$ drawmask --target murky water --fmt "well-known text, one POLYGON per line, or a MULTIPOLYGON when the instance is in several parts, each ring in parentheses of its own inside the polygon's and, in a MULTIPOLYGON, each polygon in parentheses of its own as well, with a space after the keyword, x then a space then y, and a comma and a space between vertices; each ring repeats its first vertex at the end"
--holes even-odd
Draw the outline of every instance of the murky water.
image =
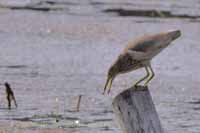
POLYGON ((183 35, 164 51, 153 60, 152 65, 155 70, 156 76, 149 87, 163 126, 166 132, 175 133, 200 133, 200 91, 199 87, 200 81, 199 60, 200 56, 199 35, 200 35, 199 2, 195 0, 188 3, 188 0, 166 2, 158 1, 127 1, 80 1, 44 1, 18 0, 14 2, 10 0, 1 0, 0 2, 5 7, 0 9, 0 38, 1 42, 0 55, 0 74, 1 84, 8 81, 13 89, 19 106, 17 109, 8 110, 6 101, 4 85, 0 87, 0 131, 9 132, 47 132, 100 133, 118 133, 120 132, 114 120, 114 116, 111 105, 113 98, 124 89, 130 87, 136 79, 145 73, 141 70, 119 76, 114 82, 110 95, 106 96, 101 95, 108 67, 114 61, 118 54, 128 42, 138 36, 150 33, 155 33, 171 29, 180 29, 183 35), (137 17, 132 14, 121 16, 115 12, 105 12, 106 9, 118 9, 120 8, 135 12, 139 9, 146 9, 149 13, 152 9, 168 11, 176 17, 150 16, 145 16, 137 17), (80 108, 80 112, 76 112, 76 105, 79 95, 83 95, 80 108))

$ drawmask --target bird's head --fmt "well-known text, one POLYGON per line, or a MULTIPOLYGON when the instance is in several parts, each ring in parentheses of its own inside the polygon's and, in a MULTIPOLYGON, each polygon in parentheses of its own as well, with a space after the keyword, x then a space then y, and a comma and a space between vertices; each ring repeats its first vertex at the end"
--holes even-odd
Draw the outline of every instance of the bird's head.
POLYGON ((119 74, 118 69, 116 64, 113 64, 109 69, 107 76, 106 84, 105 85, 103 94, 104 94, 108 86, 108 92, 109 94, 112 84, 112 83, 114 79, 118 74, 118 72, 119 74))
POLYGON ((175 40, 181 36, 181 31, 179 30, 171 30, 169 31, 160 33, 154 36, 153 38, 156 43, 155 42, 154 46, 150 47, 153 49, 156 51, 156 50, 160 52, 162 50, 168 46, 171 42, 175 40))
POLYGON ((171 30, 166 33, 168 38, 170 38, 168 39, 172 41, 175 40, 179 37, 181 36, 181 31, 179 30, 171 30))
POLYGON ((179 30, 168 30, 170 31, 160 33, 157 35, 156 36, 156 40, 161 43, 164 44, 168 44, 175 40, 179 37, 181 36, 181 31, 179 30))

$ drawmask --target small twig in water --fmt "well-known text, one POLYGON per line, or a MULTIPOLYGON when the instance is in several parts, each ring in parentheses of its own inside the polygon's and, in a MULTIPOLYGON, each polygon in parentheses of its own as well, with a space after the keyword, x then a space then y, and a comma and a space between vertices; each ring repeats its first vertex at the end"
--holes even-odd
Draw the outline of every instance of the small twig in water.
POLYGON ((82 95, 79 95, 77 105, 76 111, 79 112, 80 108, 81 99, 82 95))
POLYGON ((15 98, 14 93, 11 88, 9 83, 5 82, 7 83, 4 84, 6 88, 6 92, 8 104, 8 108, 11 109, 11 101, 13 100, 16 107, 17 109, 17 103, 15 98))

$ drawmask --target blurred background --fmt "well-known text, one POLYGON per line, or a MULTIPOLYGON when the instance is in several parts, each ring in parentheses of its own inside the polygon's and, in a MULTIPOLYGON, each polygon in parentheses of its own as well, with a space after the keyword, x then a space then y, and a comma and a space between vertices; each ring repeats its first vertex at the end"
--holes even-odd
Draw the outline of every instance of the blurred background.
POLYGON ((14 92, 18 105, 17 110, 13 105, 11 110, 7 110, 7 104, 4 86, 0 85, 0 132, 5 133, 41 133, 45 132, 88 133, 120 133, 112 109, 112 99, 123 90, 129 88, 134 82, 137 79, 146 73, 143 69, 119 76, 115 80, 110 95, 103 96, 102 93, 106 78, 108 68, 129 41, 146 34, 152 34, 173 29, 178 29, 182 31, 182 36, 171 44, 170 46, 153 59, 152 65, 156 74, 154 80, 150 83, 149 88, 162 123, 164 130, 170 133, 200 133, 200 73, 199 69, 200 63, 200 0, 107 0, 0 0, 0 83, 9 82, 14 92), (80 111, 76 113, 76 106, 79 95, 82 95, 80 111))

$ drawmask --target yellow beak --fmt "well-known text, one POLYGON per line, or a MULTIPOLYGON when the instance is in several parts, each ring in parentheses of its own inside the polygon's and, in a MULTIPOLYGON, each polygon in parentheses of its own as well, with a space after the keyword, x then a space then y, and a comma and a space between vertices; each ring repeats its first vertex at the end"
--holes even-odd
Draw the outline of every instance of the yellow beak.
POLYGON ((112 77, 108 77, 105 85, 103 94, 105 94, 107 87, 108 85, 108 95, 110 91, 112 86, 112 82, 114 78, 112 77))

